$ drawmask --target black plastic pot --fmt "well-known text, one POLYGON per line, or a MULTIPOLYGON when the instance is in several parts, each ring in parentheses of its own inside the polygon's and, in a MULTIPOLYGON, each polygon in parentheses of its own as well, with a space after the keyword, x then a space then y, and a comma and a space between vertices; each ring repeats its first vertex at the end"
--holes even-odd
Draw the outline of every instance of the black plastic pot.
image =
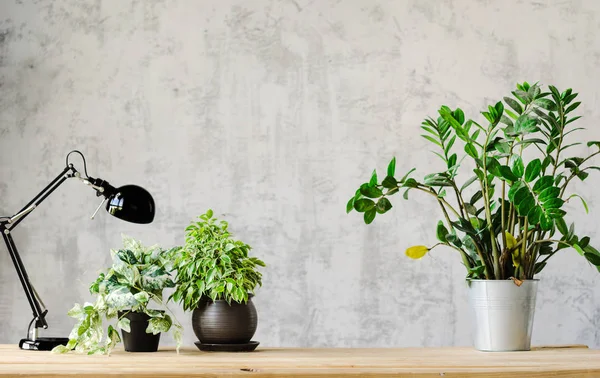
MULTIPOLYGON (((156 352, 158 349, 160 338, 160 333, 156 335, 150 333, 146 333, 150 317, 146 313, 130 312, 123 317, 130 319, 130 332, 122 331, 122 335, 125 351, 132 352, 156 352)), ((124 312, 119 312, 118 316, 120 319, 124 312)))
POLYGON ((206 344, 244 344, 249 342, 252 338, 256 330, 258 321, 257 312, 252 300, 252 296, 250 295, 246 304, 242 304, 232 301, 230 306, 225 300, 217 300, 213 302, 210 298, 204 297, 202 298, 198 307, 193 311, 192 318, 192 327, 194 332, 201 343, 206 344))

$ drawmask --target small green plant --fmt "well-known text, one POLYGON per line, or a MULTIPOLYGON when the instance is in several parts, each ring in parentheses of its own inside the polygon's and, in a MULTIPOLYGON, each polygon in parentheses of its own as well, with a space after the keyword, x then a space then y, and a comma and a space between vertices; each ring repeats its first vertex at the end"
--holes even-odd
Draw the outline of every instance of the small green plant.
POLYGON ((262 274, 257 270, 257 266, 265 267, 264 262, 255 257, 249 257, 250 246, 238 240, 234 240, 228 229, 228 223, 213 217, 213 211, 209 210, 199 217, 199 221, 191 223, 186 229, 186 245, 172 249, 174 264, 173 269, 177 271, 176 278, 176 288, 171 297, 174 301, 182 303, 185 311, 195 309, 204 295, 213 300, 223 299, 229 303, 234 302, 243 303, 247 302, 249 294, 253 294, 256 287, 262 284, 262 274))
POLYGON ((95 303, 76 304, 67 314, 76 319, 77 323, 70 334, 68 345, 54 348, 54 353, 64 353, 74 350, 79 353, 96 354, 109 354, 116 344, 121 341, 118 330, 110 324, 104 340, 103 320, 117 319, 116 327, 130 333, 130 320, 124 316, 130 312, 146 313, 150 318, 146 332, 156 334, 174 329, 173 336, 177 343, 177 352, 181 343, 181 325, 173 320, 166 312, 168 309, 162 300, 163 289, 175 286, 169 272, 171 265, 167 252, 157 246, 145 247, 138 241, 123 235, 123 249, 111 251, 114 265, 105 273, 101 273, 90 287, 90 293, 96 295, 95 303), (158 305, 159 309, 148 308, 153 304, 158 305), (120 317, 119 312, 123 313, 120 317))
POLYGON ((566 212, 563 205, 573 199, 581 200, 587 213, 587 204, 578 194, 569 192, 568 187, 573 179, 585 180, 591 170, 600 170, 597 166, 589 165, 589 160, 599 154, 600 141, 588 141, 587 146, 596 150, 581 156, 571 153, 571 148, 582 143, 570 141, 574 133, 584 129, 573 125, 580 117, 573 114, 581 103, 573 100, 579 95, 570 89, 560 92, 555 86, 548 86, 548 91, 543 92, 541 86, 524 82, 501 101, 489 106, 482 114, 487 122, 484 126, 472 120, 467 120, 462 110, 441 106, 437 119, 427 118, 421 125, 423 136, 438 150, 434 152, 443 162, 444 170, 426 175, 421 181, 411 177, 413 169, 399 179, 395 175, 396 159, 390 161, 385 178, 380 183, 374 171, 370 181, 361 185, 347 205, 347 212, 354 210, 363 213, 365 223, 370 224, 378 214, 384 214, 393 207, 388 197, 404 190, 403 198, 408 199, 409 190, 424 192, 438 203, 444 219, 438 222, 436 232, 438 243, 430 247, 421 245, 408 248, 405 253, 412 258, 421 258, 436 246, 444 245, 457 251, 467 269, 469 279, 531 279, 545 267, 548 260, 562 249, 572 247, 596 267, 600 267, 600 252, 590 245, 590 237, 577 237, 573 223, 568 227, 565 221, 566 212), (459 182, 458 177, 459 168, 465 165, 472 169, 472 174, 459 182), (472 162, 463 163, 463 159, 468 156, 472 162), (463 151, 454 152, 460 143, 463 151))

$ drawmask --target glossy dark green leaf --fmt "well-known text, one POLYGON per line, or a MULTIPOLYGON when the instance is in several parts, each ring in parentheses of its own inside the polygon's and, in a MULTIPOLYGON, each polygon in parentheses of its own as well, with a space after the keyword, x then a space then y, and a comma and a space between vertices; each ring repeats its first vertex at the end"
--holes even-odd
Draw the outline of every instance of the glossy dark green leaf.
POLYGON ((372 223, 376 216, 376 211, 374 208, 369 210, 364 213, 364 221, 367 225, 368 224, 372 223))
POLYGON ((552 228, 553 224, 553 219, 548 216, 547 216, 542 213, 540 217, 539 223, 542 230, 544 231, 548 231, 552 228))
POLYGON ((359 212, 365 212, 375 208, 375 204, 374 200, 362 198, 364 199, 359 199, 354 201, 354 209, 359 212))
POLYGON ((354 208, 354 203, 355 199, 353 196, 348 202, 346 207, 346 211, 347 213, 351 212, 354 208))
POLYGON ((553 186, 547 188, 540 192, 538 196, 539 200, 543 202, 554 198, 557 198, 560 192, 560 188, 553 186))
POLYGON ((521 189, 525 187, 525 185, 520 181, 515 183, 510 187, 508 194, 508 197, 511 202, 515 203, 515 194, 521 189))
POLYGON ((445 243, 447 242, 446 235, 448 235, 449 232, 448 231, 444 225, 442 221, 439 221, 437 225, 436 232, 437 239, 441 242, 445 243))
POLYGON ((388 189, 391 189, 397 187, 398 183, 394 177, 392 176, 387 176, 382 182, 382 186, 388 189))
POLYGON ((519 155, 513 155, 515 156, 513 159, 512 166, 512 170, 513 174, 519 178, 523 177, 524 171, 524 165, 522 159, 519 155))
POLYGON ((590 241, 590 237, 586 236, 582 238, 581 239, 579 242, 580 247, 584 249, 588 246, 590 241))
POLYGON ((512 182, 516 181, 520 178, 519 177, 515 175, 512 171, 510 167, 503 165, 499 167, 499 171, 501 175, 501 177, 507 180, 512 182))
POLYGON ((581 103, 582 102, 576 102, 572 104, 565 110, 565 114, 567 114, 576 109, 581 103))
POLYGON ((428 135, 423 135, 425 134, 421 135, 421 136, 431 142, 440 147, 442 147, 441 143, 432 137, 428 135))
POLYGON ((418 186, 418 182, 414 179, 413 178, 409 178, 404 181, 402 186, 405 187, 411 188, 415 188, 418 186))
POLYGON ((370 187, 364 187, 360 189, 362 195, 369 198, 378 198, 382 196, 383 194, 382 190, 377 187, 373 186, 374 187, 368 186, 370 187))
POLYGON ((530 182, 537 178, 539 175, 541 171, 541 163, 540 159, 534 159, 528 164, 525 170, 525 175, 524 177, 526 182, 530 182))
POLYGON ((584 256, 590 263, 591 263, 596 266, 600 266, 600 255, 592 253, 586 252, 585 251, 584 256))
POLYGON ((392 208, 392 204, 391 203, 386 197, 382 197, 377 201, 376 206, 376 211, 381 214, 383 214, 388 211, 392 208))
POLYGON ((545 268, 546 264, 546 262, 539 262, 535 264, 535 269, 534 274, 538 274, 539 273, 545 268))
POLYGON ((532 188, 535 193, 539 193, 545 189, 551 186, 552 186, 554 179, 552 176, 542 176, 542 177, 538 179, 532 188))
POLYGON ((564 203, 564 202, 562 199, 558 198, 553 198, 548 200, 543 203, 543 207, 546 209, 557 209, 561 207, 564 203))
POLYGON ((557 228, 562 235, 568 235, 568 229, 566 224, 563 218, 557 218, 555 220, 557 228))

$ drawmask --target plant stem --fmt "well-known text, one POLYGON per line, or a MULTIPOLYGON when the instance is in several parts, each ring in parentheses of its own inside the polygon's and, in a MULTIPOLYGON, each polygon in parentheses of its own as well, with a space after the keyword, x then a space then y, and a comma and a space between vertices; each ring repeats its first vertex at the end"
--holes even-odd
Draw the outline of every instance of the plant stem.
POLYGON ((430 187, 426 186, 418 186, 414 188, 417 189, 436 197, 437 200, 447 206, 457 218, 461 217, 459 213, 448 203, 445 199, 438 197, 437 193, 430 187), (424 188, 429 188, 427 189, 424 188))
POLYGON ((483 160, 484 182, 482 186, 484 203, 488 225, 489 229, 492 248, 494 278, 499 279, 500 278, 499 261, 499 256, 497 248, 496 236, 493 230, 491 213, 490 206, 489 192, 487 176, 486 157, 486 147, 488 143, 490 133, 488 132, 486 136, 486 140, 484 144, 483 152, 482 156, 483 160))

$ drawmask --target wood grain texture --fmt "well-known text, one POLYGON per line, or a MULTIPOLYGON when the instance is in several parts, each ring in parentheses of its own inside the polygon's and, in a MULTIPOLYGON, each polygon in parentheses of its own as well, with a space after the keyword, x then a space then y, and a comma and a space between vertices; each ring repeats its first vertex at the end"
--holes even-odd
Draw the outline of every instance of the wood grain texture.
POLYGON ((311 377, 326 377, 346 375, 371 377, 378 376, 417 377, 473 377, 488 378, 525 376, 530 377, 600 377, 600 351, 589 349, 583 346, 537 348, 529 352, 495 353, 478 352, 470 348, 413 348, 391 349, 279 349, 260 348, 254 353, 205 353, 189 348, 185 349, 178 355, 171 349, 167 348, 155 353, 129 353, 118 351, 109 356, 55 355, 45 352, 22 351, 12 345, 0 345, 0 377, 17 376, 56 377, 73 376, 98 377, 148 377, 152 376, 171 377, 276 376, 311 377))

